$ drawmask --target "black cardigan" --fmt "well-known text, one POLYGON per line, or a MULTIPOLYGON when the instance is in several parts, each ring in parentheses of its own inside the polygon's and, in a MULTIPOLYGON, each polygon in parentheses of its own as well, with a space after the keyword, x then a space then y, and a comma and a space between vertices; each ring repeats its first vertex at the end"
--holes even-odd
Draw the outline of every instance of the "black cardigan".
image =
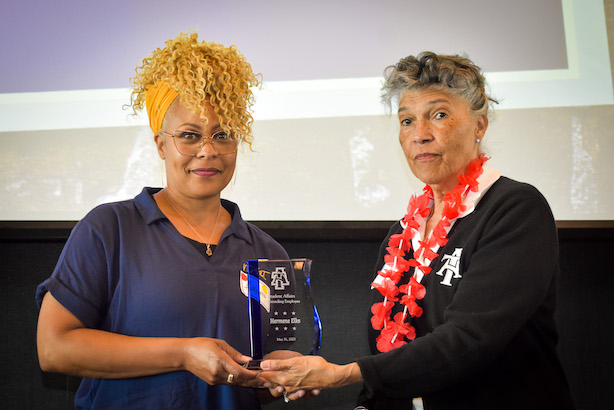
MULTIPOLYGON (((411 398, 422 397, 425 410, 444 409, 573 409, 565 376, 556 355, 557 334, 553 317, 559 271, 557 230, 551 211, 544 197, 532 186, 501 177, 493 184, 470 214, 456 221, 448 236, 449 242, 438 251, 439 256, 431 263, 432 271, 421 281, 427 290, 425 298, 419 303, 424 309, 423 315, 412 322, 416 329, 417 339, 388 353, 376 354, 375 339, 379 334, 369 326, 369 341, 373 355, 357 360, 365 382, 357 403, 370 409, 412 409, 411 398), (442 268, 444 255, 460 255, 460 278, 453 278, 448 282, 445 277, 437 274, 442 268)), ((376 270, 381 269, 388 238, 382 244, 376 270)), ((373 289, 371 304, 384 300, 378 291, 373 289)), ((403 231, 398 221, 391 229, 388 236, 403 231)))

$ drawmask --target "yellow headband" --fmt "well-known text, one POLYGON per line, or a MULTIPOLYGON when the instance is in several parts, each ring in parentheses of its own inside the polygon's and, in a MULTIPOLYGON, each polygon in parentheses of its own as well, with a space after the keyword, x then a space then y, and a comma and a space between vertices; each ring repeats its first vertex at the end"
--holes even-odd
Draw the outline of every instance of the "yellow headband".
POLYGON ((161 82, 158 82, 150 87, 145 91, 146 107, 149 119, 150 126, 154 134, 156 134, 161 130, 164 117, 171 104, 179 94, 175 91, 170 89, 167 85, 161 82))

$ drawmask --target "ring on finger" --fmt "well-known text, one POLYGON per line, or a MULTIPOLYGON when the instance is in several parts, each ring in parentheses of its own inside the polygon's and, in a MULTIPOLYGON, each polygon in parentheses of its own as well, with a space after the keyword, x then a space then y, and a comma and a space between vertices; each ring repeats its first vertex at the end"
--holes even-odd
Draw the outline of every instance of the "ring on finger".
POLYGON ((229 374, 227 378, 227 382, 230 384, 233 384, 234 380, 234 376, 233 374, 229 374))
POLYGON ((288 398, 287 393, 285 390, 283 393, 283 398, 285 403, 289 403, 289 399, 288 398))

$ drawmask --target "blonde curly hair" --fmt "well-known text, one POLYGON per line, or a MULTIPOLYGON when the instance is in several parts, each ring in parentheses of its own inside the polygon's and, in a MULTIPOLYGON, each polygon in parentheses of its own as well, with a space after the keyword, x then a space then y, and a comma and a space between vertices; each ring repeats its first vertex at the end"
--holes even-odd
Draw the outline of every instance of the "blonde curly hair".
POLYGON ((253 140, 252 129, 253 118, 251 114, 254 98, 251 87, 261 85, 260 74, 254 74, 251 66, 234 45, 229 47, 211 42, 199 42, 197 32, 181 33, 175 38, 165 42, 166 47, 157 49, 136 68, 136 76, 131 78, 132 90, 130 105, 135 114, 145 108, 146 92, 149 88, 160 82, 166 84, 169 88, 178 92, 183 105, 194 113, 198 113, 205 123, 207 123, 205 102, 208 98, 223 129, 251 145, 253 140))

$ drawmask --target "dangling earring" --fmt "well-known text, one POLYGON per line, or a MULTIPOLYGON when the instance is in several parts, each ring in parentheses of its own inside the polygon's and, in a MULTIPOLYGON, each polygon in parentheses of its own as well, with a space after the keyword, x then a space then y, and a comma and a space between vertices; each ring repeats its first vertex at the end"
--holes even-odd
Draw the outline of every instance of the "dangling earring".
POLYGON ((162 184, 162 186, 166 186, 166 176, 165 167, 165 163, 163 158, 161 158, 162 160, 160 163, 160 175, 161 179, 160 180, 162 184))

